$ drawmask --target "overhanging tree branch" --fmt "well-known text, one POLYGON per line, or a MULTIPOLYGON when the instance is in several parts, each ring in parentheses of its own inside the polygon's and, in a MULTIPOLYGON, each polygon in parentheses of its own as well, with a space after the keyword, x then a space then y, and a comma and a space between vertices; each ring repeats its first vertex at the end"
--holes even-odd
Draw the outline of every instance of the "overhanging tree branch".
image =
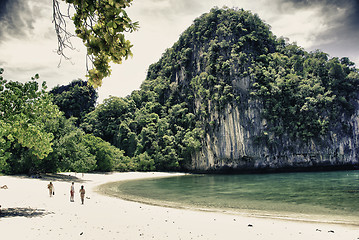
POLYGON ((107 77, 112 73, 108 62, 121 63, 125 59, 132 55, 131 49, 132 45, 125 37, 124 32, 132 32, 138 29, 138 22, 133 22, 128 16, 124 9, 131 5, 132 0, 62 0, 69 4, 67 10, 67 14, 62 14, 59 5, 59 0, 53 0, 53 20, 58 40, 58 48, 57 53, 67 60, 69 59, 64 53, 64 48, 75 49, 70 41, 71 37, 75 36, 67 31, 66 19, 72 19, 76 29, 75 32, 77 37, 81 38, 87 49, 87 55, 86 64, 88 75, 87 75, 89 84, 96 88, 102 85, 103 78, 107 77), (75 11, 73 18, 70 15, 70 10, 72 6, 75 11), (89 63, 92 65, 90 70, 89 63))
POLYGON ((66 15, 61 12, 60 8, 59 3, 57 0, 53 0, 53 21, 57 37, 58 43, 57 54, 61 56, 60 61, 58 67, 59 65, 60 67, 62 58, 66 60, 70 60, 70 59, 64 52, 64 50, 68 48, 68 49, 75 50, 75 49, 72 44, 70 39, 75 36, 67 31, 67 27, 66 18, 70 19, 70 5, 68 6, 67 13, 66 15))

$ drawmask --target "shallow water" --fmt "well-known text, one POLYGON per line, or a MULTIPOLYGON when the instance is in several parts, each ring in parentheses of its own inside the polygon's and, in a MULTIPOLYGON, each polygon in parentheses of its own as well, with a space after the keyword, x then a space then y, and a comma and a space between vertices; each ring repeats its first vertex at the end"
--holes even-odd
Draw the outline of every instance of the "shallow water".
POLYGON ((137 201, 170 206, 212 210, 243 213, 266 216, 333 222, 359 224, 359 171, 339 171, 333 172, 286 173, 270 174, 226 175, 191 175, 120 182, 110 185, 113 194, 137 201))

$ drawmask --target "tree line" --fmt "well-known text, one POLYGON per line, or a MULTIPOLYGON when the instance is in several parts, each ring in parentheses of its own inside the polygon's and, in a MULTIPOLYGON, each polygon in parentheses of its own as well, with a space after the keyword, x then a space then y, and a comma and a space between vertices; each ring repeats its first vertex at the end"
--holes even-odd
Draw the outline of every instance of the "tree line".
MULTIPOLYGON (((121 170, 129 169, 128 159, 124 156, 123 152, 100 138, 90 134, 86 134, 83 130, 77 127, 82 115, 93 109, 97 94, 93 88, 88 86, 86 82, 78 80, 74 81, 68 86, 68 91, 62 91, 58 86, 48 93, 46 89, 46 82, 39 86, 38 75, 28 82, 22 83, 15 81, 7 81, 0 75, 0 148, 0 171, 8 174, 27 173, 31 174, 42 172, 74 171, 79 172, 121 170)), ((3 68, 0 73, 3 74, 3 68)))

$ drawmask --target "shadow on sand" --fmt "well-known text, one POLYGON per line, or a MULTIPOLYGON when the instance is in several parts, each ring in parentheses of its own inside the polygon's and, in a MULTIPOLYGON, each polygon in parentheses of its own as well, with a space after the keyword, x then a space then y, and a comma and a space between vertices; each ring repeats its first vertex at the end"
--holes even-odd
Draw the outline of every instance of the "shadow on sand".
MULTIPOLYGON (((69 174, 68 175, 64 173, 64 174, 51 173, 47 173, 45 174, 38 174, 30 176, 26 175, 17 176, 17 177, 22 178, 32 178, 41 180, 46 181, 54 181, 67 182, 71 182, 82 183, 87 181, 75 176, 73 176, 69 174)), ((80 172, 78 175, 81 176, 80 172)))
POLYGON ((26 218, 41 217, 50 214, 52 214, 52 212, 49 212, 43 209, 35 209, 29 208, 17 207, 15 208, 10 208, 2 209, 0 215, 0 220, 1 218, 20 217, 28 217, 26 218))

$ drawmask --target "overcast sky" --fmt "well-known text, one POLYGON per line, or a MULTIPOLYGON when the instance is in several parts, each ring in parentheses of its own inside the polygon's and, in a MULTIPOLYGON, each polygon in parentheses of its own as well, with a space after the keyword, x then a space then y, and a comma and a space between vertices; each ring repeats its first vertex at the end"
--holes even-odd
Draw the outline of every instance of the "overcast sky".
MULTIPOLYGON (((158 60, 166 48, 170 48, 178 39, 181 33, 192 24, 193 20, 216 6, 221 7, 225 6, 242 8, 258 14, 261 19, 271 26, 272 31, 275 35, 289 38, 289 42, 295 42, 308 51, 319 49, 327 53, 332 57, 349 57, 359 68, 359 0, 224 0, 134 0, 132 6, 126 10, 132 20, 139 21, 140 27, 139 31, 129 34, 128 39, 135 45, 132 49, 134 56, 120 65, 112 65, 112 76, 103 80, 103 86, 98 89, 100 102, 111 95, 123 97, 130 94, 133 90, 138 89, 141 83, 145 78, 148 66, 158 60)), ((58 65, 61 58, 56 54, 57 42, 52 19, 52 0, 0 0, 0 67, 4 68, 4 74, 5 79, 17 81, 27 81, 38 72, 41 80, 46 81, 49 88, 59 85, 65 85, 75 79, 80 78, 86 81, 85 50, 81 41, 74 38, 72 43, 78 50, 65 52, 72 61, 62 60, 59 68, 58 65)))

